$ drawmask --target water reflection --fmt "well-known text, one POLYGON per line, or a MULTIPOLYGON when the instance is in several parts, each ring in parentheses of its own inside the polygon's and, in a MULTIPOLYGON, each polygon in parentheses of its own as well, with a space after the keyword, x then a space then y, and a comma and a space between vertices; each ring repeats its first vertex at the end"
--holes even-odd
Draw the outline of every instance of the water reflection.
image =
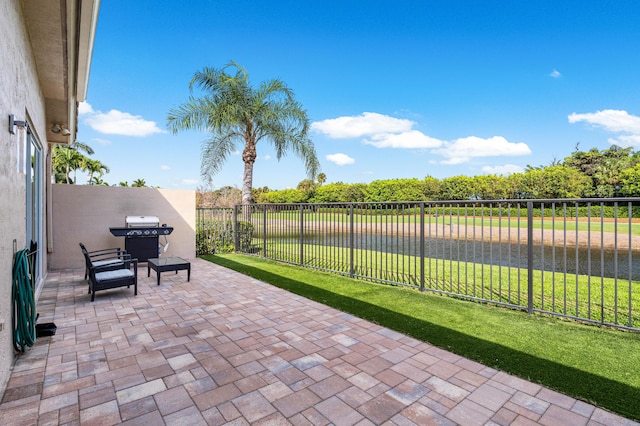
MULTIPOLYGON (((640 280, 640 264, 637 253, 631 253, 631 258, 628 250, 619 250, 581 247, 576 249, 571 247, 534 245, 533 254, 533 269, 572 274, 599 276, 628 280, 631 272, 631 280, 640 280)), ((425 257, 447 260, 451 259, 461 261, 513 267, 527 268, 527 244, 514 243, 425 238, 425 257)), ((359 233, 354 235, 354 248, 415 256, 420 256, 419 237, 407 236, 359 233)), ((305 243, 328 246, 349 247, 349 236, 344 234, 305 233, 305 243)), ((291 238, 288 242, 296 242, 299 240, 291 238)))

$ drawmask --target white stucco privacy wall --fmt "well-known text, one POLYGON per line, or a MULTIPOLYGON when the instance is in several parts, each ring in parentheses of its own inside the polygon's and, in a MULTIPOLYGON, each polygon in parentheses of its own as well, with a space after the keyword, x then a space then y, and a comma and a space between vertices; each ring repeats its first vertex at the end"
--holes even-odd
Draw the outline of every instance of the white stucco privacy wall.
MULTIPOLYGON (((124 237, 114 237, 109 231, 110 227, 125 227, 125 217, 129 215, 158 216, 161 224, 173 227, 174 231, 166 238, 170 244, 166 253, 162 253, 162 257, 175 256, 190 259, 195 258, 195 191, 145 188, 96 186, 56 184, 52 186, 53 206, 52 214, 53 232, 52 241, 54 250, 49 255, 49 270, 68 268, 83 268, 84 262, 79 246, 80 241, 90 250, 114 247, 124 248, 124 237)), ((164 242, 164 237, 160 237, 160 242, 164 242)))

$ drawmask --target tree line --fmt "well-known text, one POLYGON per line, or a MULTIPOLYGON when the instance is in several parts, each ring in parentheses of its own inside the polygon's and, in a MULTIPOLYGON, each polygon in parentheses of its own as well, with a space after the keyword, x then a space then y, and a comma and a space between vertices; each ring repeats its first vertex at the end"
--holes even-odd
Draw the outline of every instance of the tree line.
MULTIPOLYGON (((60 144, 53 145, 51 157, 52 171, 54 178, 54 182, 60 184, 76 184, 77 180, 78 172, 88 174, 87 185, 109 186, 109 183, 103 180, 104 174, 109 173, 110 169, 107 165, 96 159, 89 157, 95 153, 90 146, 81 142, 76 141, 72 145, 60 144)), ((117 185, 112 186, 135 187, 146 187, 148 186, 145 180, 140 178, 135 180, 130 184, 126 181, 122 181, 117 185)))
POLYGON ((253 189, 254 201, 260 203, 306 203, 422 201, 441 200, 480 200, 525 199, 638 197, 640 197, 640 153, 630 148, 622 148, 614 145, 603 151, 595 148, 585 152, 577 149, 562 161, 553 161, 549 166, 528 167, 523 172, 503 175, 456 176, 440 179, 429 176, 422 179, 414 178, 376 180, 369 183, 323 183, 326 178, 321 172, 317 181, 303 180, 295 189, 271 190, 265 187, 253 189))

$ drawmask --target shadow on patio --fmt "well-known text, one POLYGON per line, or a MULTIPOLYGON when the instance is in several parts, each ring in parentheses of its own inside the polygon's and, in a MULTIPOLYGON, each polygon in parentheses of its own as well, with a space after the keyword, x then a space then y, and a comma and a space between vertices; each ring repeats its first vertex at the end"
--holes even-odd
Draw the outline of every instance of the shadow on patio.
POLYGON ((128 288, 99 292, 91 304, 83 269, 50 272, 38 305, 39 323, 55 322, 58 328, 55 336, 41 338, 17 360, 0 407, 1 424, 122 424, 312 424, 316 425, 389 424, 500 424, 521 423, 564 424, 637 424, 593 406, 460 357, 440 349, 197 258, 192 263, 191 282, 186 282, 186 272, 164 273, 159 287, 154 274, 148 278, 144 264, 139 269, 138 297, 128 288))

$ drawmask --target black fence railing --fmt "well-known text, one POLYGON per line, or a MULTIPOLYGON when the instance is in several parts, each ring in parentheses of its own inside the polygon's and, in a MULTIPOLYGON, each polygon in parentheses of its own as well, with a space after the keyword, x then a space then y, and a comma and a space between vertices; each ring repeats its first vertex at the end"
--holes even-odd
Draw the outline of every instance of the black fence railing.
POLYGON ((231 249, 280 261, 346 275, 351 277, 403 286, 512 307, 532 313, 538 312, 626 329, 640 331, 640 198, 627 199, 525 200, 316 204, 259 204, 220 211, 198 211, 198 247, 213 246, 217 252, 231 249))

